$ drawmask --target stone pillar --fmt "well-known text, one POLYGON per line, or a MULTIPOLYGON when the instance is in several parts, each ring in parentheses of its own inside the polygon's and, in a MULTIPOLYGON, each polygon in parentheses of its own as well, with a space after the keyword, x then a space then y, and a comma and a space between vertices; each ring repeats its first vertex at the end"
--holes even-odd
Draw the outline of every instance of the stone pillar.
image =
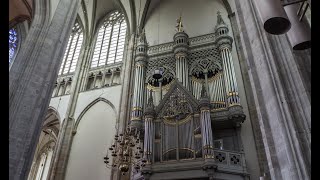
POLYGON ((60 82, 57 82, 56 91, 54 93, 54 97, 58 96, 60 87, 60 82))
POLYGON ((112 86, 115 72, 117 70, 114 68, 111 69, 111 73, 110 84, 108 85, 112 86))
POLYGON ((94 74, 93 87, 92 89, 95 89, 96 87, 96 81, 98 73, 97 72, 94 74))
POLYGON ((100 84, 100 88, 103 88, 105 85, 105 80, 107 71, 105 70, 102 74, 101 83, 100 84))
POLYGON ((150 97, 149 95, 148 101, 144 115, 145 116, 144 123, 144 159, 148 160, 147 161, 147 164, 151 163, 153 158, 152 159, 153 153, 152 154, 153 148, 154 130, 154 126, 153 122, 155 113, 154 108, 152 93, 152 91, 150 91, 150 97))
POLYGON ((216 27, 216 32, 217 38, 216 40, 222 61, 224 79, 227 96, 227 102, 228 106, 237 104, 238 106, 240 103, 240 99, 238 93, 238 89, 233 62, 231 51, 232 47, 232 41, 233 43, 232 37, 228 35, 229 30, 227 26, 223 20, 219 12, 218 13, 218 21, 216 27))
POLYGON ((187 54, 189 47, 188 35, 185 32, 181 31, 175 34, 173 40, 174 38, 174 46, 173 48, 174 54, 176 61, 176 78, 189 90, 190 90, 189 83, 189 76, 188 69, 189 71, 188 64, 188 58, 187 54))
POLYGON ((210 100, 208 96, 207 97, 207 93, 205 85, 203 85, 202 88, 200 102, 200 114, 201 132, 202 138, 203 154, 205 159, 212 158, 210 159, 214 158, 213 149, 214 144, 213 143, 213 139, 211 123, 210 108, 210 100))
POLYGON ((85 78, 83 78, 87 72, 86 70, 90 63, 87 62, 92 60, 88 55, 89 51, 86 51, 90 45, 90 38, 84 40, 84 44, 82 48, 80 54, 73 79, 75 80, 71 82, 70 94, 70 98, 65 117, 67 117, 63 121, 59 134, 55 152, 54 153, 52 162, 52 168, 49 169, 48 179, 53 180, 57 180, 64 179, 65 174, 67 166, 70 149, 72 144, 72 140, 74 133, 74 125, 75 123, 74 114, 81 86, 85 78))
POLYGON ((134 92, 132 98, 132 102, 131 121, 130 126, 134 128, 136 128, 141 129, 142 125, 143 108, 144 104, 145 80, 146 67, 148 55, 147 54, 147 48, 148 48, 144 32, 140 35, 137 45, 136 50, 135 63, 135 67, 134 88, 134 92))
POLYGON ((244 53, 244 58, 248 67, 248 74, 254 100, 254 104, 259 122, 269 168, 269 172, 266 172, 266 178, 274 180, 281 179, 290 179, 294 180, 303 179, 307 180, 311 179, 311 115, 311 98, 310 100, 311 88, 310 80, 311 74, 311 59, 309 50, 299 51, 292 50, 290 43, 285 35, 273 36, 265 32, 259 18, 259 14, 256 10, 256 5, 250 0, 244 0, 240 2, 235 1, 236 13, 240 31, 239 37, 241 37, 240 45, 244 53))
POLYGON ((46 1, 35 0, 35 13, 33 21, 27 37, 19 52, 16 57, 15 61, 12 65, 9 74, 9 166, 9 179, 16 179, 22 180, 27 179, 29 170, 32 163, 33 157, 41 130, 41 126, 45 117, 62 59, 65 47, 78 11, 80 0, 68 1, 70 0, 60 0, 52 19, 49 23, 49 9, 47 9, 46 1))

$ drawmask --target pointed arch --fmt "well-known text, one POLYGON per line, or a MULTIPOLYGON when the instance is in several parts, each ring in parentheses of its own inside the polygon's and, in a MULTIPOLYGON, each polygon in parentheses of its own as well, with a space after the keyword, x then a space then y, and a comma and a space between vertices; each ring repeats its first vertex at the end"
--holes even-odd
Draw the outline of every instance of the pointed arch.
MULTIPOLYGON (((89 109, 99 102, 101 101, 106 103, 107 104, 111 107, 115 114, 116 115, 117 115, 117 112, 115 106, 108 100, 104 98, 100 97, 98 98, 93 101, 88 105, 84 108, 76 120, 76 122, 74 126, 74 130, 77 131, 78 126, 82 118, 86 113, 89 109)), ((118 116, 115 116, 116 117, 116 121, 118 124, 118 116)))
POLYGON ((48 109, 48 113, 47 114, 51 113, 55 115, 59 121, 61 120, 60 115, 56 108, 55 108, 51 106, 49 106, 48 109))
POLYGON ((82 23, 80 18, 77 16, 68 41, 67 46, 65 50, 62 62, 59 71, 59 75, 69 74, 74 72, 76 68, 77 62, 79 61, 80 57, 80 53, 83 46, 84 35, 83 31, 84 31, 82 23))
POLYGON ((95 29, 94 42, 92 58, 90 66, 92 68, 94 68, 116 63, 122 62, 124 57, 125 51, 125 45, 127 41, 128 24, 126 20, 125 15, 121 12, 117 10, 111 10, 107 15, 100 19, 97 28, 95 29))
MULTIPOLYGON (((142 30, 146 24, 149 18, 155 10, 160 4, 160 0, 146 0, 145 9, 144 7, 143 12, 141 16, 141 23, 139 29, 140 30, 142 30)), ((228 15, 232 15, 233 13, 232 9, 228 1, 229 0, 214 0, 216 1, 220 1, 224 6, 228 14, 228 15)))

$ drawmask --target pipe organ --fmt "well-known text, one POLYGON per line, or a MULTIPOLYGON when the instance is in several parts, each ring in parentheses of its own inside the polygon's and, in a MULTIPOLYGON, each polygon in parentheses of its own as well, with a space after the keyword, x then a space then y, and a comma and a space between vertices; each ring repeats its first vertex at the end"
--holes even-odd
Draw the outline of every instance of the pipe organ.
MULTIPOLYGON (((146 178, 150 177, 150 174, 157 173, 152 169, 164 162, 174 162, 178 163, 185 160, 203 160, 202 169, 208 172, 217 167, 220 163, 229 164, 232 160, 228 157, 233 157, 243 158, 240 152, 234 152, 230 154, 221 147, 215 147, 215 138, 224 138, 215 135, 215 130, 221 128, 228 128, 234 131, 245 119, 238 93, 238 86, 231 52, 232 42, 232 37, 228 35, 229 31, 228 27, 223 20, 219 12, 218 14, 218 22, 216 26, 213 41, 209 43, 209 47, 194 47, 190 46, 190 40, 186 32, 182 31, 182 22, 179 22, 179 28, 177 32, 174 36, 174 40, 171 46, 172 50, 168 52, 166 56, 162 55, 153 55, 147 54, 148 46, 144 34, 140 36, 137 44, 135 61, 134 86, 132 98, 132 106, 130 126, 139 129, 141 138, 144 140, 144 162, 147 162, 139 173, 146 178), (154 74, 161 69, 161 73, 154 74), (217 117, 221 120, 216 121, 217 117)), ((231 136, 235 142, 240 138, 235 131, 231 136)), ((234 145, 229 145, 229 150, 237 150, 242 149, 234 145)), ((244 161, 236 160, 240 168, 245 167, 244 161)), ((241 141, 236 144, 240 146, 241 141)), ((228 144, 228 139, 224 141, 228 144)))

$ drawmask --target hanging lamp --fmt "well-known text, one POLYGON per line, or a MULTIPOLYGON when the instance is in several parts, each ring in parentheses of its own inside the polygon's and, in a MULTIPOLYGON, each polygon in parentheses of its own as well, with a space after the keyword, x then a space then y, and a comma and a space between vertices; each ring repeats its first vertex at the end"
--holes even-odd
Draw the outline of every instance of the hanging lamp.
POLYGON ((283 34, 289 31, 291 24, 287 15, 282 5, 280 0, 255 0, 256 2, 256 6, 260 13, 264 28, 268 33, 276 35, 283 34))
POLYGON ((295 50, 303 50, 307 49, 311 47, 311 30, 309 25, 305 17, 301 17, 301 22, 299 16, 297 16, 297 12, 299 11, 300 5, 298 4, 289 4, 291 5, 284 6, 285 12, 286 12, 291 23, 291 29, 287 32, 287 36, 290 43, 294 51, 295 50))

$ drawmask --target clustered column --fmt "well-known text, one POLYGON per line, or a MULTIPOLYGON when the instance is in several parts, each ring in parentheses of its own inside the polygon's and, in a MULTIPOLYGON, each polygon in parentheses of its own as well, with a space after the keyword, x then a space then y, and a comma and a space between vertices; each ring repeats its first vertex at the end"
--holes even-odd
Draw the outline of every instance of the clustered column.
POLYGON ((200 116, 201 130, 202 140, 203 152, 204 158, 208 159, 209 158, 214 158, 213 149, 213 139, 211 123, 210 110, 210 101, 208 96, 206 90, 205 86, 203 85, 201 93, 200 104, 200 116))
POLYGON ((147 161, 147 164, 152 162, 152 156, 153 144, 154 130, 154 126, 153 122, 155 113, 154 108, 152 93, 152 91, 150 91, 150 96, 149 96, 147 105, 144 116, 145 116, 144 123, 144 132, 145 130, 144 137, 144 159, 148 160, 147 161))
POLYGON ((189 82, 188 63, 188 58, 187 54, 189 47, 188 36, 185 32, 181 31, 179 32, 177 32, 174 36, 174 44, 175 44, 173 48, 176 61, 176 76, 179 81, 189 90, 190 90, 189 86, 189 82))
POLYGON ((144 33, 142 33, 139 38, 138 41, 136 50, 135 63, 135 67, 134 88, 134 92, 132 98, 132 102, 131 121, 130 126, 134 128, 136 128, 140 129, 142 125, 142 121, 144 100, 145 82, 144 84, 145 78, 145 70, 147 62, 147 56, 148 58, 147 51, 147 44, 144 33))
POLYGON ((218 15, 218 22, 216 28, 216 32, 217 38, 216 40, 220 54, 222 61, 224 80, 225 78, 225 85, 227 96, 227 101, 228 105, 240 104, 240 99, 238 93, 238 89, 236 80, 235 73, 232 56, 231 52, 232 42, 233 42, 232 38, 228 34, 229 31, 227 26, 223 20, 219 12, 218 15))

